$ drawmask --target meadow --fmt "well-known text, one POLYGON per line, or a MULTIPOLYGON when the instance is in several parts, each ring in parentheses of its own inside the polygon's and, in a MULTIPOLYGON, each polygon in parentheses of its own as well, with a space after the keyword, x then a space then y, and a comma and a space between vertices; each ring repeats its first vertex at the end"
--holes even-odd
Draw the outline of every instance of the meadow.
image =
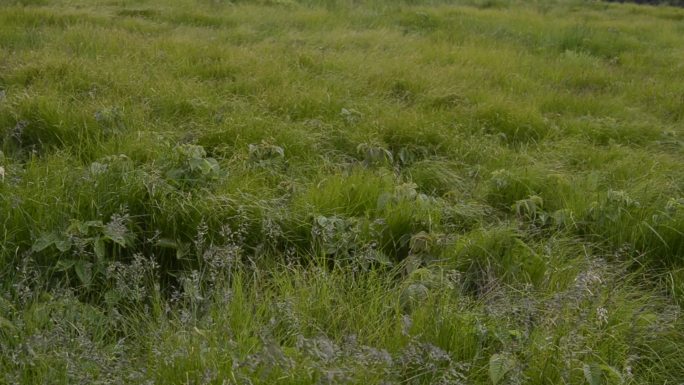
POLYGON ((0 384, 684 384, 684 8, 589 1, 429 0, 1 0, 0 5, 0 384))

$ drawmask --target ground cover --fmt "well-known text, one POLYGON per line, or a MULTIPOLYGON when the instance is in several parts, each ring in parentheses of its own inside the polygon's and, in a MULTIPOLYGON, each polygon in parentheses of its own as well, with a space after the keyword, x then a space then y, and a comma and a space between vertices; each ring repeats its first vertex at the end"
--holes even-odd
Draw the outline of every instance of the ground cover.
POLYGON ((586 1, 397 1, 25 0, 2 2, 0 10, 0 383, 321 384, 677 384, 684 381, 684 143, 684 9, 586 1))

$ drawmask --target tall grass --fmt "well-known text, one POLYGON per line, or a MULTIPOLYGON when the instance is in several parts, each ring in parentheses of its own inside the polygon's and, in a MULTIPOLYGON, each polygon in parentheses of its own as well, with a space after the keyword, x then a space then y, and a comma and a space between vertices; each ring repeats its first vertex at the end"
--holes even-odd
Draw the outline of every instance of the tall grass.
POLYGON ((0 10, 0 383, 141 383, 426 384, 517 383, 619 384, 678 383, 684 380, 684 338, 681 311, 684 289, 684 179, 682 133, 684 108, 682 9, 596 2, 444 1, 113 1, 54 0, 4 2, 0 10))

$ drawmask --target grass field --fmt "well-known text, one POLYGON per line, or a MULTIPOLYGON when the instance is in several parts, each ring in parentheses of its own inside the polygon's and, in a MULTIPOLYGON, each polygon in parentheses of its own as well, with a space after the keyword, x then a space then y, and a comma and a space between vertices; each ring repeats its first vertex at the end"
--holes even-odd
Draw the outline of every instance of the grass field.
POLYGON ((1 0, 0 5, 0 384, 684 384, 684 9, 586 1, 260 0, 1 0))

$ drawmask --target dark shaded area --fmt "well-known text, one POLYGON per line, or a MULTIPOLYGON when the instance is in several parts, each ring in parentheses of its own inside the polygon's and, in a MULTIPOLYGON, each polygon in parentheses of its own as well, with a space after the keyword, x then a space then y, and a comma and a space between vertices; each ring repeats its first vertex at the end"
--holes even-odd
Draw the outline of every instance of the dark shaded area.
POLYGON ((632 3, 650 5, 668 5, 673 6, 684 7, 684 0, 605 0, 611 2, 628 3, 632 3))

